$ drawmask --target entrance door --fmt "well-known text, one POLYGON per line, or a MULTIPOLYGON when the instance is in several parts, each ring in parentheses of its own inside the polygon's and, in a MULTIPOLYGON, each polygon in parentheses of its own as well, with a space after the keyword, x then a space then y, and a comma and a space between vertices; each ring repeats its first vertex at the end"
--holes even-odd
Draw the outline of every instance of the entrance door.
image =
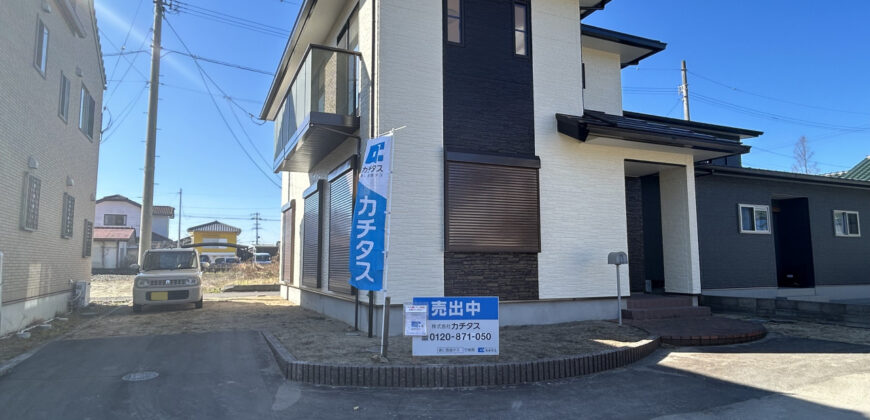
POLYGON ((814 287, 814 271, 808 199, 806 198, 772 200, 773 222, 773 232, 775 243, 778 287, 809 288, 814 287))

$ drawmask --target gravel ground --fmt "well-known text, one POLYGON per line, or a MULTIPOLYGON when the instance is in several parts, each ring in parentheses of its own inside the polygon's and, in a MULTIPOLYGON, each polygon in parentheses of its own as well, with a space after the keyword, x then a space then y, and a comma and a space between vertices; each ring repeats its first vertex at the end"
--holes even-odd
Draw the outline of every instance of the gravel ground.
POLYGON ((761 322, 769 332, 777 333, 787 336, 802 338, 807 338, 840 342, 863 345, 870 345, 870 329, 800 321, 762 319, 754 316, 739 314, 717 314, 717 316, 727 317, 737 319, 761 322))
MULTIPOLYGON (((246 265, 229 271, 203 273, 203 289, 205 293, 218 293, 225 287, 232 285, 265 284, 278 284, 278 264, 252 268, 246 265)), ((96 301, 116 301, 132 298, 132 287, 135 275, 106 275, 92 275, 91 280, 91 300, 96 301)))

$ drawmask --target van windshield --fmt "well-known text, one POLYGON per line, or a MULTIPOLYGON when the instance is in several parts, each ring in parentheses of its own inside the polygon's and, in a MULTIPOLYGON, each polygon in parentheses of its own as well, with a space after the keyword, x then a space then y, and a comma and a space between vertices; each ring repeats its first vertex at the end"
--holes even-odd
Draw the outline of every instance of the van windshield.
POLYGON ((195 253, 191 252, 149 252, 145 258, 143 271, 160 270, 192 269, 196 268, 196 262, 195 253))

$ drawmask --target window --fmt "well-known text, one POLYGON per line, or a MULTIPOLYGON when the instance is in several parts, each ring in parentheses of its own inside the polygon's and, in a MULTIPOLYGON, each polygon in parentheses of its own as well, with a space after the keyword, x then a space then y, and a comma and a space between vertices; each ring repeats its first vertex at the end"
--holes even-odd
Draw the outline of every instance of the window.
POLYGON ((839 237, 859 237, 860 235, 859 213, 854 211, 834 210, 834 219, 835 235, 839 237))
POLYGON ((514 3, 514 27, 515 49, 515 54, 521 56, 529 56, 529 33, 528 10, 528 5, 524 3, 514 3))
POLYGON ((41 180, 33 175, 28 174, 25 179, 24 188, 24 196, 22 201, 23 207, 21 224, 23 230, 34 231, 38 229, 39 206, 41 185, 41 180))
POLYGON ((58 114, 63 121, 68 122, 69 101, 70 87, 70 82, 68 78, 62 73, 61 74, 58 114))
POLYGON ((61 236, 63 238, 71 238, 73 234, 74 211, 75 203, 75 198, 64 192, 63 199, 62 219, 61 236))
POLYGON ((321 260, 321 236, 320 215, 323 180, 320 180, 304 193, 304 204, 302 226, 302 230, 303 239, 301 261, 302 259, 301 276, 301 285, 313 288, 320 288, 321 260))
POLYGON ((351 275, 349 270, 351 231, 353 212, 354 172, 351 160, 343 164, 329 175, 329 231, 328 237, 329 241, 328 276, 328 290, 350 295, 352 290, 348 281, 351 275))
POLYGON ((449 153, 445 164, 446 176, 445 194, 446 198, 445 250, 452 252, 522 252, 527 253, 540 252, 539 191, 538 170, 540 163, 535 159, 514 159, 501 162, 499 158, 480 155, 449 153))
POLYGON ((769 217, 769 206, 765 205, 755 205, 739 204, 739 213, 740 233, 763 234, 770 234, 769 217))
POLYGON ((36 43, 35 47, 34 66, 44 77, 46 72, 47 58, 47 53, 49 38, 49 31, 42 21, 38 19, 37 24, 36 43))
POLYGON ((461 0, 447 0, 446 17, 446 25, 447 41, 453 43, 462 43, 461 16, 461 0))
POLYGON ((104 219, 103 226, 126 226, 126 215, 120 214, 104 214, 104 219))
POLYGON ((82 85, 81 90, 80 115, 79 118, 79 129, 93 141, 94 129, 94 124, 95 102, 84 85, 82 85))
POLYGON ((91 256, 92 243, 93 227, 93 223, 88 220, 84 220, 83 238, 83 242, 82 257, 87 258, 91 256))

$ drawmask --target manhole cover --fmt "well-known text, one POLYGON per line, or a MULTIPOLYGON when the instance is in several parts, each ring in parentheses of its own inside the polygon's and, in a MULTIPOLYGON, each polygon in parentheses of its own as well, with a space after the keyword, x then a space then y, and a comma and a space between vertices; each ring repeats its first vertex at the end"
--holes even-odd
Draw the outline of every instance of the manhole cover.
POLYGON ((159 376, 158 372, 148 371, 141 372, 135 372, 127 374, 122 377, 122 380, 131 382, 144 381, 150 380, 155 378, 159 376))

